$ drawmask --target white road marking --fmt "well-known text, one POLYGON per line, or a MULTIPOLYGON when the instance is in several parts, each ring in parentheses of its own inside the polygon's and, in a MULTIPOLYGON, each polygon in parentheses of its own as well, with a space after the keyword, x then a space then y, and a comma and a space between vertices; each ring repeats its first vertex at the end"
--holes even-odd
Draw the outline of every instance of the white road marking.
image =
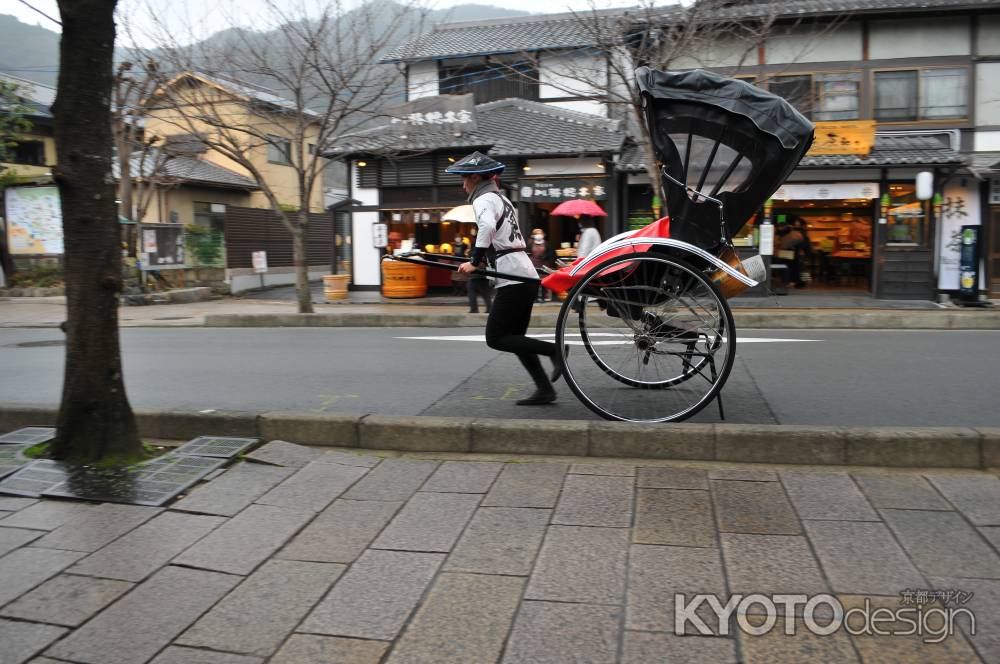
MULTIPOLYGON (((437 341, 479 342, 485 343, 485 335, 454 335, 432 336, 416 336, 394 337, 398 339, 403 339, 437 341)), ((823 341, 818 339, 767 338, 743 337, 738 337, 737 342, 741 344, 750 343, 779 343, 812 342, 823 341)), ((632 342, 631 334, 625 335, 620 335, 613 333, 591 333, 589 337, 617 337, 621 340, 613 341, 596 341, 591 345, 612 345, 632 342)), ((583 345, 579 334, 568 335, 567 343, 571 345, 583 345)), ((544 333, 540 334, 528 334, 527 336, 537 338, 555 338, 555 333, 544 333)))

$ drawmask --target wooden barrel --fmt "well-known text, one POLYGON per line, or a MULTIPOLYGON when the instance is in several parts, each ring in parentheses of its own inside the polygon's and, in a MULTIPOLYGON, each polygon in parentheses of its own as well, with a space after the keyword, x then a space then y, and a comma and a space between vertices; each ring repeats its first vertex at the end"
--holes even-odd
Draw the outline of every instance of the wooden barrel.
POLYGON ((411 298, 424 297, 427 293, 427 268, 423 266, 402 262, 387 260, 382 262, 382 295, 389 298, 411 298))
POLYGON ((326 301, 331 301, 347 299, 348 295, 348 287, 349 275, 341 275, 324 275, 323 279, 324 285, 324 294, 326 301))

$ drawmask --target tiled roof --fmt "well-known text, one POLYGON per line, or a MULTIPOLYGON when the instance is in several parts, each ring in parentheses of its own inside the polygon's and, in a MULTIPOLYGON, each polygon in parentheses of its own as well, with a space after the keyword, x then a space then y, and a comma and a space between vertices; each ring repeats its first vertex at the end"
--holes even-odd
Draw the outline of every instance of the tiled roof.
MULTIPOLYGON (((185 184, 244 190, 256 190, 260 188, 254 180, 198 157, 187 155, 179 155, 170 158, 164 162, 156 175, 168 178, 177 178, 185 184)), ((132 173, 137 176, 141 167, 144 177, 151 177, 155 168, 156 154, 151 154, 143 161, 140 154, 134 154, 132 160, 132 173)), ((116 179, 121 176, 117 160, 113 160, 113 173, 116 179)))
POLYGON ((334 144, 328 154, 335 156, 356 153, 380 153, 468 147, 489 147, 492 156, 548 156, 611 153, 619 151, 624 137, 617 121, 590 114, 563 109, 543 103, 513 98, 477 105, 476 110, 477 129, 457 137, 449 130, 441 127, 409 127, 405 138, 396 130, 390 130, 384 127, 373 129, 334 144))
POLYGON ((979 152, 970 154, 970 168, 977 177, 995 177, 1000 174, 1000 152, 979 152))
MULTIPOLYGON (((652 16, 647 10, 633 8, 605 10, 597 14, 607 21, 601 24, 593 21, 589 12, 495 19, 483 21, 443 24, 389 53, 382 62, 409 61, 583 47, 597 43, 594 32, 600 30, 621 29, 621 19, 630 13, 638 23, 652 16)), ((919 12, 1000 7, 998 0, 785 0, 781 2, 753 2, 714 9, 706 18, 737 20, 757 17, 784 18, 862 13, 919 12)), ((658 22, 666 24, 680 20, 687 10, 673 4, 656 13, 658 22)))
MULTIPOLYGON (((908 165, 918 166, 944 164, 962 164, 967 160, 963 155, 952 150, 934 138, 925 136, 894 136, 876 135, 876 142, 868 156, 850 155, 815 155, 803 157, 798 168, 822 168, 852 166, 870 166, 874 167, 908 165)), ((630 145, 623 153, 616 167, 619 172, 645 172, 643 152, 637 145, 630 145)))
MULTIPOLYGON (((516 17, 470 22, 445 23, 387 54, 382 62, 408 61, 449 57, 520 52, 526 50, 543 50, 581 47, 597 43, 594 32, 595 26, 591 12, 582 12, 578 14, 568 13, 539 16, 516 17)), ((596 12, 599 17, 621 16, 622 10, 616 9, 596 12)))

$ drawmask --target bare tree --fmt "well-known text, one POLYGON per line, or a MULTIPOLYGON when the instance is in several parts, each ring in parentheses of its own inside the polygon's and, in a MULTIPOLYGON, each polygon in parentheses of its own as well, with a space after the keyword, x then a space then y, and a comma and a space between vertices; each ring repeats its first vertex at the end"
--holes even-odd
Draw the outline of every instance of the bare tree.
MULTIPOLYGON (((534 67, 506 66, 520 74, 541 71, 538 60, 546 59, 548 75, 537 82, 559 89, 567 95, 609 104, 612 117, 621 118, 642 149, 647 173, 655 188, 660 179, 651 136, 645 123, 641 94, 633 74, 638 66, 647 66, 659 70, 702 68, 723 68, 730 71, 758 64, 760 51, 774 32, 780 9, 778 4, 739 2, 731 0, 698 0, 688 5, 657 5, 654 0, 642 0, 638 6, 627 10, 599 10, 594 0, 590 0, 589 10, 574 13, 573 24, 586 38, 588 47, 570 50, 554 50, 522 55, 524 59, 533 60, 534 67)), ((836 28, 845 18, 841 17, 821 24, 796 21, 794 27, 808 30, 813 39, 836 28)), ((768 76, 759 70, 756 83, 762 85, 768 76)))
POLYGON ((118 302, 122 281, 114 185, 111 177, 112 145, 110 106, 113 75, 112 60, 115 38, 114 10, 117 0, 59 0, 62 28, 57 96, 53 108, 56 146, 60 159, 53 171, 61 196, 65 250, 65 275, 67 307, 65 378, 57 425, 58 433, 51 452, 55 458, 79 461, 113 460, 126 461, 143 456, 135 419, 124 388, 118 327, 118 302))
POLYGON ((396 67, 377 64, 378 54, 405 38, 423 14, 414 6, 391 3, 370 3, 348 10, 338 0, 314 7, 287 9, 285 4, 268 1, 266 15, 258 20, 258 31, 232 29, 223 43, 212 42, 193 49, 179 48, 166 41, 160 45, 162 71, 158 70, 159 85, 146 102, 152 115, 178 132, 196 135, 227 164, 234 165, 255 180, 267 202, 292 235, 299 312, 312 313, 306 244, 310 208, 322 206, 322 174, 328 162, 321 155, 334 138, 356 130, 379 115, 386 102, 402 90, 402 72, 396 67))

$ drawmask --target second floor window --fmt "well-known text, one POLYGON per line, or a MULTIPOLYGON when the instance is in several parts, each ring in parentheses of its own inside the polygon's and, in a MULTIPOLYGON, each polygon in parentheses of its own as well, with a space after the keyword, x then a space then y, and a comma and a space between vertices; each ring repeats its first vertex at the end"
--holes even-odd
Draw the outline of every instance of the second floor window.
POLYGON ((508 65, 493 63, 491 64, 471 65, 459 67, 444 67, 440 69, 439 82, 441 94, 460 94, 473 93, 476 104, 513 97, 534 100, 539 100, 538 70, 529 63, 512 63, 508 65))
POLYGON ((44 145, 42 141, 34 141, 29 140, 17 142, 13 148, 7 149, 14 164, 44 166, 45 164, 45 156, 44 145))
POLYGON ((887 71, 875 72, 875 119, 892 122, 949 119, 959 119, 967 117, 967 71, 963 68, 934 68, 934 69, 887 71))
POLYGON ((287 165, 291 165, 291 156, 290 141, 276 136, 269 136, 269 142, 267 145, 267 159, 269 163, 287 165))
POLYGON ((859 99, 860 75, 855 72, 839 72, 841 73, 799 74, 773 77, 768 84, 769 90, 787 100, 808 118, 817 121, 850 120, 859 118, 859 99))

